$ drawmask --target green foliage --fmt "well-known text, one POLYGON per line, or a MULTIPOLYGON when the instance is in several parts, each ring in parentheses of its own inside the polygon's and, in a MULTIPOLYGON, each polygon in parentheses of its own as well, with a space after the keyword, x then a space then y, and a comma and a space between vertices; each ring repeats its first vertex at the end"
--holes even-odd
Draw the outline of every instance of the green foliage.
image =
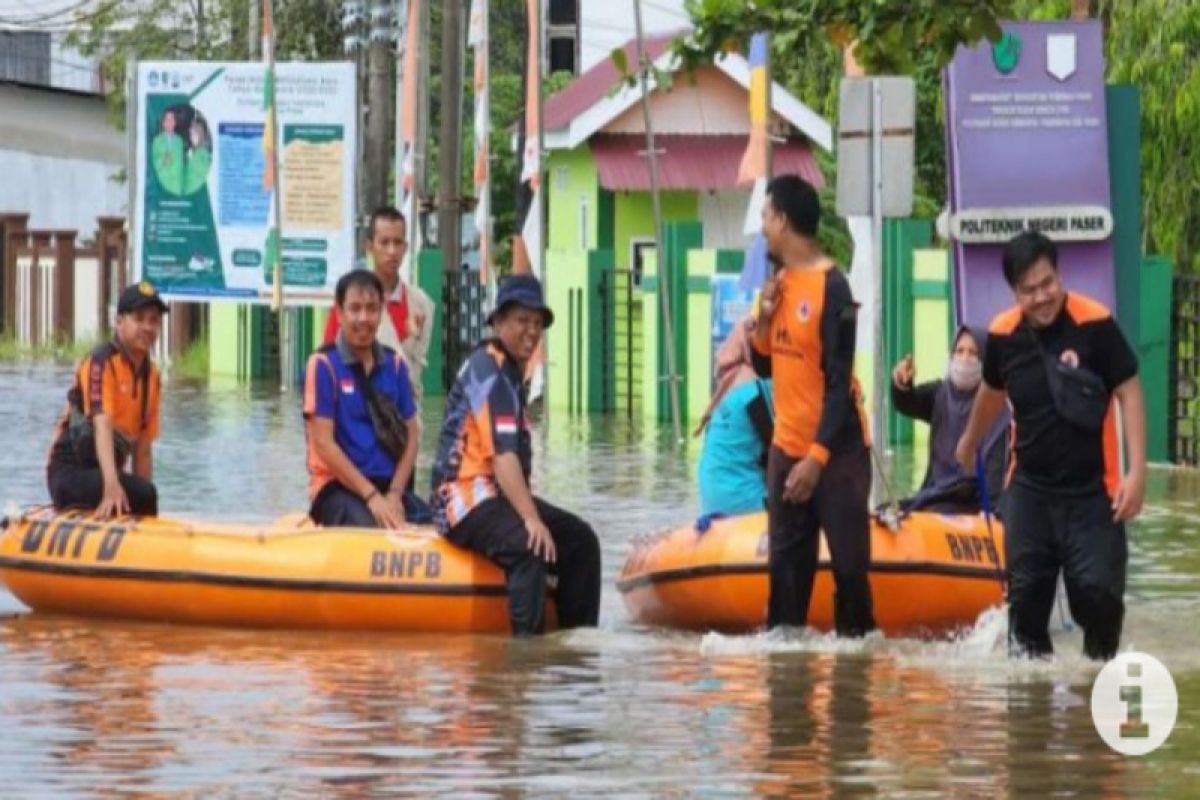
MULTIPOLYGON (((67 43, 87 56, 98 57, 105 83, 112 88, 107 98, 111 123, 119 129, 124 129, 126 64, 131 60, 245 60, 248 54, 249 0, 191 0, 182 4, 174 0, 148 0, 140 3, 110 2, 81 14, 82 25, 67 36, 67 43)), ((278 60, 313 60, 341 57, 341 34, 337 5, 323 0, 275 0, 274 9, 276 23, 276 56, 278 60)))
POLYGON ((1134 84, 1139 89, 1142 109, 1141 152, 1144 240, 1144 252, 1169 254, 1174 260, 1177 272, 1200 271, 1200 169, 1200 46, 1200 4, 1190 0, 1104 0, 1100 4, 1100 16, 1107 21, 1106 56, 1109 82, 1134 84))
POLYGON ((209 374, 209 346, 207 336, 202 336, 190 344, 180 356, 172 360, 169 366, 171 373, 186 378, 196 380, 206 379, 209 374))
POLYGON ((984 38, 994 41, 1000 37, 999 21, 1010 12, 1013 0, 787 0, 757 0, 750 5, 742 0, 688 0, 686 8, 696 27, 692 35, 676 43, 674 50, 689 70, 711 62, 719 54, 733 50, 743 51, 751 35, 760 30, 773 31, 779 53, 804 51, 811 42, 830 42, 838 48, 854 43, 855 58, 869 72, 881 74, 912 74, 924 58, 940 66, 949 61, 960 43, 973 44, 984 38))
MULTIPOLYGON (((869 72, 912 75, 917 86, 917 112, 915 208, 929 216, 935 216, 945 201, 946 185, 941 95, 941 71, 960 43, 972 44, 985 37, 995 40, 1000 32, 997 21, 1008 13, 1014 0, 971 2, 884 0, 868 3, 851 0, 761 0, 750 7, 738 0, 691 0, 687 5, 697 29, 692 37, 675 45, 675 52, 689 69, 709 61, 721 52, 744 49, 751 35, 760 30, 771 30, 771 63, 773 78, 828 119, 836 119, 840 78, 844 73, 842 47, 856 41, 855 56, 869 72)), ((835 181, 836 165, 829 159, 822 169, 832 185, 835 181)))
POLYGON ((49 361, 57 363, 69 364, 79 360, 95 346, 94 341, 76 342, 57 336, 50 341, 35 345, 17 341, 11 333, 7 332, 0 336, 0 362, 27 361, 49 361))
MULTIPOLYGON (((946 186, 941 72, 959 43, 971 44, 985 38, 996 40, 999 19, 1053 20, 1069 18, 1072 0, 872 0, 757 0, 752 5, 739 0, 690 0, 687 6, 697 30, 689 39, 675 43, 675 51, 689 69, 707 63, 723 51, 743 51, 752 33, 770 30, 773 78, 828 119, 836 119, 838 84, 843 71, 841 46, 857 41, 855 56, 869 72, 911 74, 917 86, 916 194, 914 216, 934 217, 945 201, 946 186)), ((1145 251, 1169 254, 1180 271, 1200 271, 1200 226, 1195 223, 1200 202, 1200 46, 1200 3, 1188 0, 1092 0, 1092 11, 1105 26, 1105 53, 1109 83, 1133 83, 1140 91, 1142 107, 1142 180, 1145 251)), ((835 166, 827 160, 822 169, 832 184, 835 166)))

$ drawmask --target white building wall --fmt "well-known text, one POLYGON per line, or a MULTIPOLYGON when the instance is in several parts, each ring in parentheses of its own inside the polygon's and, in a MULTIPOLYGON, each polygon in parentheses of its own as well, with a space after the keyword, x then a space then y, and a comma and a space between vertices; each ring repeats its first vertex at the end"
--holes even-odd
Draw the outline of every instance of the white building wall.
POLYGON ((703 245, 705 249, 745 250, 749 246, 750 237, 743 235, 743 227, 750 197, 749 190, 731 189, 713 192, 701 192, 699 196, 699 210, 700 220, 703 226, 703 245))
POLYGON ((103 97, 0 84, 0 194, 0 212, 30 213, 29 227, 40 229, 75 229, 83 238, 95 231, 97 216, 126 214, 128 187, 111 179, 125 166, 125 136, 109 125, 103 97))

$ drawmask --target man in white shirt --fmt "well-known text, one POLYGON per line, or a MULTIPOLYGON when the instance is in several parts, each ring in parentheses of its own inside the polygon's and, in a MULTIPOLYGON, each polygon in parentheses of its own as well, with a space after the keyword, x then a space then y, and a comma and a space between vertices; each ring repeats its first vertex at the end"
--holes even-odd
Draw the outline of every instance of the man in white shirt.
MULTIPOLYGON (((378 342, 403 354, 409 370, 414 397, 419 405, 423 395, 423 372, 428 360, 428 350, 432 337, 436 306, 426 293, 415 284, 406 284, 400 277, 400 267, 408 250, 406 220, 395 207, 385 206, 375 210, 370 217, 366 246, 367 258, 384 285, 387 312, 383 317, 377 334, 378 342)), ((336 307, 331 312, 325 329, 324 340, 327 345, 335 340, 340 325, 336 307)))

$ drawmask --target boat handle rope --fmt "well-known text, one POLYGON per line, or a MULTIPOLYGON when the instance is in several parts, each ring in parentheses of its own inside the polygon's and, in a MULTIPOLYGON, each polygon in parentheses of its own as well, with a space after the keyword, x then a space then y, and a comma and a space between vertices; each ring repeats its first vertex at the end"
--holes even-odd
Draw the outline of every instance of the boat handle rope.
POLYGON ((980 498, 982 511, 993 551, 996 555, 995 561, 997 576, 1003 591, 1003 596, 1007 599, 1008 592, 1007 577, 1005 571, 1000 564, 999 551, 996 545, 995 535, 992 521, 993 510, 988 490, 982 453, 977 449, 975 460, 975 478, 980 498))

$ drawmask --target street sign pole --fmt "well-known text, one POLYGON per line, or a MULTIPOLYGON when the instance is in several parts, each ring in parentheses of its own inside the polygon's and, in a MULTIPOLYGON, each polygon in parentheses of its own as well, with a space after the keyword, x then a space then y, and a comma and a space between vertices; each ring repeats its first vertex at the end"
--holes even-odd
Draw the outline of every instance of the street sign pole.
POLYGON ((884 331, 884 278, 883 235, 884 213, 883 184, 884 178, 883 155, 883 89, 881 81, 873 78, 870 82, 871 90, 871 203, 873 276, 874 280, 873 313, 874 340, 876 347, 873 363, 872 398, 872 438, 881 462, 879 478, 872 481, 871 506, 876 507, 882 502, 888 462, 887 416, 885 410, 885 392, 888 366, 885 362, 884 331))

